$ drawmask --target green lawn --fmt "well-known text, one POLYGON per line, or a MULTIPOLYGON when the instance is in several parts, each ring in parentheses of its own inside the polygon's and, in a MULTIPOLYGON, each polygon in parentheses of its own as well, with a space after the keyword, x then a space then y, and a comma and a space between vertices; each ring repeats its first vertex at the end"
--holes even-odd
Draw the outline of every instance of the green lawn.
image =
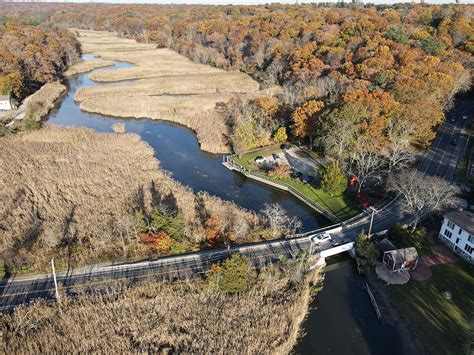
POLYGON ((469 323, 474 315, 474 267, 461 261, 456 263, 435 266, 431 268, 433 275, 429 280, 422 282, 412 280, 408 284, 401 286, 381 286, 386 291, 392 303, 413 330, 420 341, 426 348, 428 354, 462 354, 466 353, 463 347, 468 338, 469 323), (441 295, 445 291, 451 291, 452 299, 448 300, 441 295))
POLYGON ((274 153, 279 153, 283 151, 276 145, 274 146, 270 146, 254 152, 246 154, 241 157, 234 157, 234 161, 245 168, 255 172, 259 172, 266 175, 266 177, 277 182, 282 182, 291 186, 300 192, 320 206, 333 214, 342 221, 356 215, 361 212, 360 207, 355 204, 352 196, 348 192, 340 196, 331 197, 322 190, 311 185, 302 183, 299 179, 270 177, 260 170, 254 161, 257 156, 268 156, 274 153))

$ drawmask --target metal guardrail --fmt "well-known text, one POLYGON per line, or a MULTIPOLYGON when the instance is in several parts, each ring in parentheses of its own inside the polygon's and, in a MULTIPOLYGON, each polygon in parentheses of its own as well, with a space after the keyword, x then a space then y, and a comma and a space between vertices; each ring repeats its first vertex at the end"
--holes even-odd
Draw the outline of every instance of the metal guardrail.
POLYGON ((339 218, 329 211, 325 209, 288 184, 282 182, 278 182, 274 180, 269 178, 263 174, 253 172, 237 163, 232 159, 233 155, 229 155, 224 158, 226 163, 230 164, 234 168, 246 176, 253 176, 267 181, 274 185, 279 185, 283 189, 288 191, 308 205, 331 220, 337 222, 342 222, 339 218))

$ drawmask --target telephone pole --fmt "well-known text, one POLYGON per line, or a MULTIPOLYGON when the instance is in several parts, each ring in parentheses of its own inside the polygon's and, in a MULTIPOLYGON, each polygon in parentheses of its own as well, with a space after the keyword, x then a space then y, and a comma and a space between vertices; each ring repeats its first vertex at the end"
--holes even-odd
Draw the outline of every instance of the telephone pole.
POLYGON ((55 288, 55 297, 58 302, 59 300, 59 295, 57 283, 55 268, 54 262, 54 258, 51 259, 51 264, 53 273, 53 277, 55 288))

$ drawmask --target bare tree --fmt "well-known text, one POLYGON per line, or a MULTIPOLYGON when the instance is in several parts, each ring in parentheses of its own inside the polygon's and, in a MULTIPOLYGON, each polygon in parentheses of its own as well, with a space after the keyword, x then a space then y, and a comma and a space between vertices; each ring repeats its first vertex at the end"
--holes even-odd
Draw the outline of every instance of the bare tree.
POLYGON ((435 211, 451 206, 456 206, 459 201, 457 196, 459 192, 458 188, 443 179, 436 177, 427 176, 413 169, 404 171, 392 176, 389 181, 388 187, 390 191, 394 191, 402 196, 402 209, 406 212, 410 213, 413 217, 412 230, 415 230, 420 219, 424 216, 435 211))
POLYGON ((349 166, 349 173, 357 177, 358 187, 359 194, 362 188, 369 180, 378 181, 382 180, 382 175, 384 162, 381 156, 370 150, 363 150, 361 151, 357 150, 351 154, 349 166))
POLYGON ((283 233, 293 234, 302 227, 302 222, 296 217, 289 217, 284 209, 281 205, 276 203, 272 204, 265 203, 264 208, 260 211, 262 222, 270 229, 272 233, 272 237, 275 238, 283 233))

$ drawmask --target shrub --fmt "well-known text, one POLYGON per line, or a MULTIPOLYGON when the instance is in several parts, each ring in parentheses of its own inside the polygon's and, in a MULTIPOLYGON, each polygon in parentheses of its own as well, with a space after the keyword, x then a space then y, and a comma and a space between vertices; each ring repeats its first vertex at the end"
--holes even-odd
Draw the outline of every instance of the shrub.
POLYGON ((116 123, 112 125, 112 128, 115 133, 125 133, 125 124, 123 123, 116 123))
POLYGON ((281 164, 277 164, 274 169, 269 171, 268 174, 269 176, 279 178, 285 178, 290 177, 291 171, 289 166, 281 164))
POLYGON ((334 161, 327 164, 324 168, 322 176, 321 185, 322 189, 326 192, 331 196, 337 196, 342 194, 346 190, 347 186, 347 179, 338 162, 334 161))
POLYGON ((274 142, 277 143, 282 143, 286 142, 288 138, 285 127, 280 127, 275 133, 273 137, 274 142))
POLYGON ((374 265, 378 260, 380 256, 380 252, 378 248, 374 243, 367 239, 367 236, 363 230, 358 236, 355 244, 356 248, 356 255, 368 261, 369 264, 374 265))
POLYGON ((399 248, 414 247, 417 249, 419 253, 424 254, 433 254, 434 250, 434 246, 427 238, 427 232, 425 228, 419 228, 412 232, 406 229, 400 224, 396 224, 388 233, 389 239, 393 240, 399 248))
POLYGON ((223 292, 230 293, 236 293, 241 292, 247 289, 249 282, 249 278, 250 264, 249 260, 239 254, 233 254, 229 259, 225 260, 222 266, 220 273, 221 279, 220 277, 219 287, 223 292))

